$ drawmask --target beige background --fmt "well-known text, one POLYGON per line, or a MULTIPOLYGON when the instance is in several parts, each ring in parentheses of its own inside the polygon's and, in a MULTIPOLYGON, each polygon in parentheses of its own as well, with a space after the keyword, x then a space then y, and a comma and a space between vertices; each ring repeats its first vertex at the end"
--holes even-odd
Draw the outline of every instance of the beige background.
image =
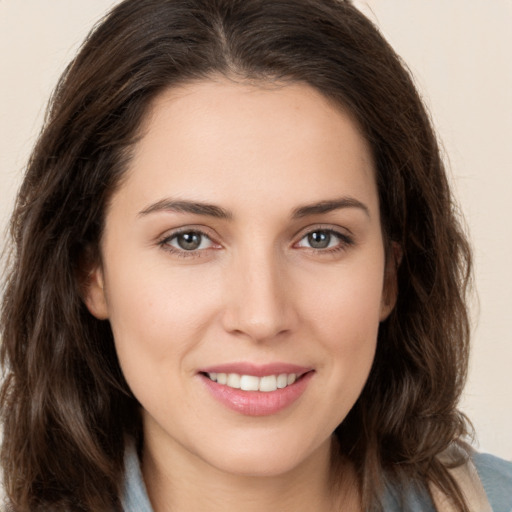
MULTIPOLYGON (((512 126, 512 0, 361 0, 356 2, 381 28, 394 47, 409 65, 430 108, 445 148, 457 197, 466 215, 475 250, 476 280, 481 313, 474 312, 474 346, 470 377, 462 408, 472 418, 482 449, 512 460, 512 386, 509 376, 512 372, 512 334, 509 327, 512 303, 512 126)), ((26 159, 41 125, 45 103, 57 79, 91 26, 116 2, 112 0, 0 0, 0 228, 3 232, 26 159)))

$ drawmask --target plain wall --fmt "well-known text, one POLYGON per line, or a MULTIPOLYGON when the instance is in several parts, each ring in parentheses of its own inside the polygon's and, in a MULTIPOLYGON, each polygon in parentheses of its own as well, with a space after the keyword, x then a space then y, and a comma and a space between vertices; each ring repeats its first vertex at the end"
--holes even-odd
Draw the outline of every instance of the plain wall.
MULTIPOLYGON (((445 149, 455 193, 465 214, 474 247, 476 288, 478 292, 480 313, 474 308, 474 336, 470 375, 462 406, 475 425, 481 449, 512 460, 512 387, 509 377, 512 368, 512 335, 509 325, 512 302, 512 221, 512 54, 512 0, 362 0, 355 3, 380 26, 384 34, 409 66, 430 109, 445 149)), ((3 233, 26 160, 41 126, 46 102, 58 77, 95 21, 117 2, 110 0, 0 0, 0 228, 3 233)))

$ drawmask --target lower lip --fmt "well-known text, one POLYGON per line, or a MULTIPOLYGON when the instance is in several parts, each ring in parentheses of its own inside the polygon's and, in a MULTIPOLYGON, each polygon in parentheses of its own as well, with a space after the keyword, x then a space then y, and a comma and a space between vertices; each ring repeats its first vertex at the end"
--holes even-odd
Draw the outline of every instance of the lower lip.
POLYGON ((200 377, 214 398, 227 407, 235 411, 248 416, 265 416, 275 414, 285 409, 290 406, 300 398, 306 389, 312 377, 314 372, 310 371, 302 376, 291 385, 284 388, 269 392, 251 391, 244 391, 240 389, 236 389, 213 381, 206 376, 201 374, 200 377))

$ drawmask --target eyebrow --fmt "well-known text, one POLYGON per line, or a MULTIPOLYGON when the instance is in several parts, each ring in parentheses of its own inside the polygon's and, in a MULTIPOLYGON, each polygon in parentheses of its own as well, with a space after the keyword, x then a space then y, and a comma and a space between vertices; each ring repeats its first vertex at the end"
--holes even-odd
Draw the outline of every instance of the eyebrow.
POLYGON ((368 207, 363 203, 355 198, 347 197, 343 197, 338 199, 322 201, 320 202, 302 206, 297 208, 293 211, 292 218, 297 219, 313 215, 328 213, 339 209, 350 208, 356 208, 360 209, 370 218, 370 212, 368 207))
MULTIPOLYGON (((228 210, 216 205, 197 201, 163 199, 140 211, 138 216, 145 216, 152 213, 165 211, 172 212, 187 213, 229 220, 233 218, 233 214, 228 210)), ((308 216, 323 214, 337 210, 347 208, 356 208, 360 209, 370 218, 370 213, 369 208, 363 203, 355 198, 347 197, 337 199, 327 200, 298 207, 292 211, 292 219, 299 219, 308 216)))
POLYGON ((144 216, 156 212, 168 211, 173 212, 188 213, 222 219, 230 219, 233 217, 232 213, 216 205, 194 201, 182 200, 162 199, 139 212, 139 216, 144 216))

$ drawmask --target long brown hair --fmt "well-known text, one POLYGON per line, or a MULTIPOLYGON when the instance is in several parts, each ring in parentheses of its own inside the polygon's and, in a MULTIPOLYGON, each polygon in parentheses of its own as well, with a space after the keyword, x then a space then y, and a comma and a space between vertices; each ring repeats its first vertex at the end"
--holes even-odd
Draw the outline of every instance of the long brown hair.
POLYGON ((6 491, 12 511, 91 511, 119 509, 125 435, 140 436, 139 406, 125 383, 117 360, 109 323, 92 318, 81 300, 81 271, 98 256, 106 205, 121 178, 149 104, 159 92, 174 85, 219 74, 244 80, 306 82, 353 114, 371 146, 376 164, 383 228, 386 239, 402 249, 398 275, 398 302, 390 317, 380 327, 376 357, 367 384, 353 409, 336 431, 341 452, 355 464, 365 509, 378 511, 384 482, 423 486, 432 481, 450 494, 460 510, 467 510, 459 488, 435 456, 467 434, 467 423, 456 407, 466 377, 469 329, 465 299, 470 273, 470 249, 459 224, 431 122, 404 65, 377 30, 348 0, 127 0, 119 4, 90 35, 61 78, 49 106, 45 126, 30 159, 11 222, 12 250, 1 310, 2 362, 6 374, 0 397, 4 434, 1 455, 6 491))

